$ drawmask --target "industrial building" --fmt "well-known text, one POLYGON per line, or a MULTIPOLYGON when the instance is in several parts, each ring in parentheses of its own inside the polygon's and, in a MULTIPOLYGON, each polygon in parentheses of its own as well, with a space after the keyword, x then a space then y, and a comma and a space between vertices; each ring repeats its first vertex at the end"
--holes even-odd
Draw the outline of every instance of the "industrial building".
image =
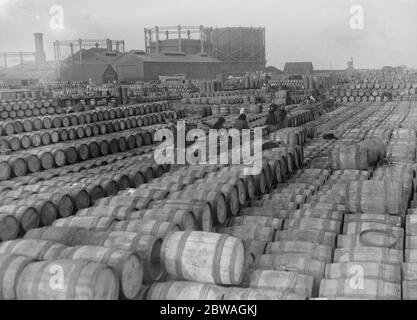
POLYGON ((61 76, 61 80, 66 81, 93 81, 96 83, 107 83, 111 82, 118 81, 118 75, 110 64, 102 63, 86 63, 82 64, 72 64, 63 69, 61 76))
POLYGON ((188 55, 184 53, 172 52, 164 52, 160 54, 147 54, 143 51, 138 50, 123 54, 112 63, 113 68, 118 75, 119 81, 157 80, 160 75, 168 75, 185 74, 187 79, 214 79, 218 73, 222 72, 224 65, 218 60, 203 54, 188 55))
POLYGON ((190 26, 162 27, 156 26, 156 27, 144 30, 145 38, 145 51, 150 54, 157 54, 167 52, 182 52, 188 54, 192 54, 205 53, 209 56, 221 61, 224 65, 223 70, 230 73, 241 73, 252 71, 264 70, 266 65, 265 32, 265 28, 243 27, 234 27, 218 28, 199 26, 190 26), (192 39, 193 35, 196 39, 192 39))
POLYGON ((287 62, 284 67, 284 73, 291 75, 302 75, 300 76, 307 75, 311 75, 314 71, 312 62, 287 62))

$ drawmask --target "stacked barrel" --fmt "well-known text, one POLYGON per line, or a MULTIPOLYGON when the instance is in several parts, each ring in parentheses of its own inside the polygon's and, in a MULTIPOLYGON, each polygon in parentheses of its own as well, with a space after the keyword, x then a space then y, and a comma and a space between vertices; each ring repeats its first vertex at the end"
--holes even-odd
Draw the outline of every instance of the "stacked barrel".
MULTIPOLYGON (((158 123, 182 116, 182 112, 170 110, 135 116, 135 112, 165 109, 168 105, 162 104, 154 107, 140 105, 118 109, 98 110, 91 114, 82 114, 62 118, 67 121, 58 122, 56 129, 48 129, 12 135, 0 138, 6 148, 10 148, 4 155, 0 155, 0 160, 2 171, 0 175, 0 180, 7 180, 13 177, 19 177, 56 167, 61 167, 67 164, 72 164, 89 159, 121 152, 152 143, 153 131, 161 127, 158 123), (77 123, 86 121, 88 116, 89 123, 80 125, 77 123), (69 122, 70 117, 76 125, 71 126, 69 122), (105 117, 116 119, 100 121, 105 117), (116 120, 117 113, 120 118, 116 120)), ((48 124, 52 124, 54 119, 49 119, 48 124)), ((9 128, 14 128, 14 124, 9 128)))
POLYGON ((354 83, 342 85, 330 90, 330 94, 335 97, 337 101, 345 103, 348 102, 368 102, 366 101, 375 102, 379 102, 383 100, 383 95, 386 91, 393 95, 393 101, 406 101, 416 97, 417 89, 417 82, 394 82, 380 83, 354 83))
MULTIPOLYGON (((64 216, 43 228, 28 230, 24 240, 11 240, 0 243, 0 263, 4 262, 6 268, 17 255, 24 266, 14 275, 15 285, 9 287, 10 297, 20 299, 90 299, 94 298, 105 299, 123 298, 128 299, 238 299, 297 299, 302 296, 289 292, 263 288, 261 284, 250 289, 240 287, 248 261, 243 242, 234 233, 243 234, 237 226, 253 228, 236 218, 240 210, 248 201, 256 199, 282 179, 279 162, 273 159, 279 154, 284 168, 294 168, 301 163, 301 153, 294 148, 265 150, 265 161, 260 174, 253 176, 244 175, 245 166, 224 167, 217 165, 178 168, 161 176, 169 167, 154 164, 150 156, 146 154, 137 159, 133 157, 117 163, 118 175, 112 176, 88 169, 72 176, 78 191, 88 188, 84 184, 98 184, 94 194, 96 198, 91 200, 92 207, 85 206, 75 207, 76 215, 64 216), (44 287, 47 275, 34 278, 34 274, 52 268, 60 268, 71 276, 58 295, 53 288, 44 287), (92 287, 108 286, 108 292, 94 292, 83 290, 84 278, 72 277, 72 270, 77 270, 87 277, 92 271, 105 272, 106 276, 90 279, 88 285, 92 287), (125 164, 135 164, 134 168, 123 169, 125 164), (35 288, 29 292, 25 288, 30 285, 35 288), (212 233, 214 225, 220 233, 212 233), (96 182, 98 175, 103 178, 96 182), (225 285, 234 287, 225 289, 225 285), (90 172, 94 178, 89 179, 90 172)), ((53 183, 59 184, 65 177, 57 177, 53 183)))
POLYGON ((18 100, 4 100, 0 101, 0 117, 1 121, 20 118, 20 119, 35 116, 42 116, 49 115, 60 114, 64 113, 63 107, 59 106, 57 101, 52 99, 46 100, 29 99, 25 100, 20 99, 18 100))

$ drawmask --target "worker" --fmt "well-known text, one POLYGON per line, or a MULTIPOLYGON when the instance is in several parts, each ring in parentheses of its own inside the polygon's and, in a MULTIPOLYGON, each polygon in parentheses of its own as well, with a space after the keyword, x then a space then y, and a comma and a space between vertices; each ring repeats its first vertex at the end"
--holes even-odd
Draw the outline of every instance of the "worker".
POLYGON ((279 113, 278 124, 280 129, 288 127, 287 126, 287 114, 288 114, 285 108, 285 106, 281 106, 280 110, 279 108, 279 113))
POLYGON ((316 99, 312 96, 314 95, 310 95, 309 99, 311 103, 315 103, 316 101, 316 99))
POLYGON ((239 130, 239 131, 243 129, 250 129, 248 124, 246 114, 242 113, 244 114, 240 114, 238 118, 235 122, 233 128, 239 130))
POLYGON ((268 117, 266 121, 267 129, 268 129, 268 133, 271 133, 277 130, 278 128, 278 120, 276 114, 276 109, 272 104, 269 110, 268 117))
POLYGON ((389 91, 384 91, 382 95, 381 96, 381 100, 384 101, 391 101, 393 100, 393 96, 392 93, 388 92, 389 91))
POLYGON ((219 130, 224 128, 225 119, 224 117, 220 117, 214 124, 215 125, 211 125, 208 123, 203 121, 203 124, 207 125, 210 129, 212 129, 219 130))
POLYGON ((239 114, 240 115, 246 114, 246 108, 241 108, 239 114))

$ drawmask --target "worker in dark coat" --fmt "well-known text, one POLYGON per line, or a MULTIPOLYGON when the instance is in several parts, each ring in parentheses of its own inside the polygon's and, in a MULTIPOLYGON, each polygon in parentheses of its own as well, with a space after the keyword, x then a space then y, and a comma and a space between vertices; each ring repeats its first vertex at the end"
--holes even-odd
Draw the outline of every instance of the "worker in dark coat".
POLYGON ((248 123, 246 119, 247 119, 245 114, 241 114, 235 122, 233 128, 239 130, 239 131, 243 129, 250 129, 248 123))
POLYGON ((281 106, 280 110, 279 111, 279 115, 278 124, 280 128, 280 129, 285 128, 288 126, 287 123, 287 116, 288 114, 286 110, 285 111, 285 106, 281 106))
POLYGON ((224 128, 225 118, 223 117, 219 117, 215 124, 213 125, 208 124, 210 123, 204 122, 202 123, 206 125, 212 129, 219 130, 224 128))
POLYGON ((268 128, 268 133, 271 133, 276 131, 279 129, 278 126, 278 121, 277 114, 278 106, 274 104, 273 103, 270 107, 268 115, 266 122, 267 130, 268 128))

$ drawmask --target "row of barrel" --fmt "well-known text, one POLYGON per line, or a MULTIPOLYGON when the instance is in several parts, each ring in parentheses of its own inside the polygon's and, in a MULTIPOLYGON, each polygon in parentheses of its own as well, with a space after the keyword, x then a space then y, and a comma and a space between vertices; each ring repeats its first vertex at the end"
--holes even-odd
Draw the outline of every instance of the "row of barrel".
POLYGON ((80 139, 75 142, 67 142, 50 145, 13 153, 10 155, 0 155, 0 181, 7 180, 13 177, 21 177, 25 176, 29 173, 33 173, 54 168, 57 168, 110 154, 127 151, 143 145, 148 145, 152 143, 152 137, 155 129, 151 126, 103 135, 103 136, 80 139))
POLYGON ((15 120, 0 122, 0 135, 8 136, 25 132, 37 131, 46 129, 66 127, 81 125, 117 119, 154 113, 171 110, 173 105, 165 101, 160 103, 148 104, 139 104, 108 108, 98 108, 94 110, 61 115, 40 117, 29 118, 21 120, 15 120))
POLYGON ((0 240, 9 240, 25 233, 34 228, 51 225, 56 219, 71 216, 79 210, 90 207, 102 198, 115 195, 119 191, 142 184, 162 175, 165 171, 169 170, 169 166, 156 164, 151 154, 141 154, 147 150, 136 149, 113 157, 107 157, 105 162, 97 162, 74 167, 42 175, 34 175, 27 179, 16 181, 2 186, 0 206, 1 224, 5 228, 1 228, 0 240))
POLYGON ((8 150, 14 151, 25 150, 58 143, 92 137, 96 137, 117 132, 148 126, 175 119, 179 116, 176 111, 163 111, 155 113, 139 116, 131 116, 131 117, 92 123, 67 127, 63 127, 54 129, 48 129, 27 133, 17 134, 5 137, 0 137, 0 144, 3 150, 8 150))
POLYGON ((61 114, 66 112, 61 106, 59 106, 57 101, 51 99, 49 100, 31 100, 5 101, 0 102, 0 120, 6 120, 20 118, 26 118, 34 116, 61 114))
POLYGON ((413 210, 404 218, 409 201, 413 198, 412 191, 413 179, 415 175, 414 165, 416 146, 416 131, 402 128, 402 126, 413 118, 415 105, 410 103, 393 104, 382 106, 380 111, 357 123, 357 132, 354 128, 344 133, 338 132, 341 137, 353 143, 360 143, 370 133, 378 136, 386 144, 387 154, 390 164, 383 164, 370 175, 369 171, 345 170, 349 173, 342 184, 334 184, 321 190, 326 192, 326 201, 335 203, 340 208, 344 201, 345 210, 356 212, 355 217, 351 215, 345 216, 344 229, 345 236, 338 236, 337 246, 344 249, 337 249, 334 254, 333 263, 326 267, 326 278, 332 279, 327 274, 328 267, 337 273, 340 279, 322 282, 320 289, 320 296, 333 299, 416 299, 415 257, 413 259, 413 210), (363 203, 359 206, 357 201, 352 198, 351 190, 361 185, 362 198, 375 199, 367 204, 363 203), (350 281, 349 273, 360 272, 362 287, 350 281), (352 225, 346 223, 346 217, 358 220, 352 225), (367 190, 362 188, 368 184, 367 190), (350 191, 345 191, 347 185, 350 191))
POLYGON ((9 91, 5 90, 0 92, 0 96, 1 102, 15 101, 28 100, 37 100, 41 99, 41 94, 40 90, 34 90, 36 89, 31 90, 27 89, 22 89, 20 90, 13 90, 9 91))
MULTIPOLYGON (((27 233, 24 240, 7 241, 0 245, 0 253, 7 255, 13 254, 25 256, 30 259, 46 261, 40 264, 32 261, 20 274, 13 274, 16 278, 15 286, 7 288, 14 298, 23 299, 49 299, 53 297, 63 299, 77 298, 81 299, 143 298, 141 290, 142 274, 137 262, 133 269, 132 254, 138 254, 143 268, 143 282, 150 285, 157 279, 163 280, 158 271, 157 264, 158 258, 153 251, 160 251, 163 273, 168 272, 171 276, 180 277, 185 276, 188 280, 205 281, 221 284, 239 283, 242 276, 244 259, 243 244, 237 239, 212 233, 198 232, 175 232, 175 225, 146 219, 157 217, 161 220, 176 216, 181 228, 194 228, 193 224, 182 224, 179 211, 168 213, 169 206, 176 208, 181 204, 187 208, 194 206, 193 213, 204 212, 196 228, 211 228, 210 220, 213 214, 215 223, 222 219, 224 213, 229 207, 227 188, 221 186, 220 180, 224 182, 225 172, 230 172, 229 177, 241 177, 235 181, 243 179, 242 168, 217 173, 217 182, 221 191, 198 192, 192 191, 173 191, 167 201, 162 199, 162 193, 157 194, 154 188, 167 188, 169 177, 174 182, 185 182, 189 179, 190 189, 196 190, 191 184, 196 179, 212 173, 197 171, 190 175, 190 171, 186 168, 163 177, 161 181, 153 180, 150 185, 145 184, 142 189, 128 190, 117 196, 97 201, 95 206, 105 205, 101 210, 85 209, 78 212, 76 217, 56 220, 52 227, 32 230, 27 233), (87 282, 91 287, 106 285, 111 294, 81 290, 86 279, 70 277, 71 285, 79 289, 75 293, 63 289, 58 296, 53 290, 38 290, 47 279, 43 277, 37 280, 32 278, 34 269, 42 270, 52 265, 61 267, 71 275, 74 268, 80 271, 88 262, 97 269, 103 269, 103 265, 99 267, 95 263, 100 262, 108 266, 116 264, 116 259, 120 267, 115 270, 121 276, 112 278, 109 273, 107 278, 87 282), (153 207, 163 206, 165 210, 159 209, 152 212, 140 210, 129 213, 126 207, 120 205, 118 209, 111 212, 109 203, 123 203, 122 197, 129 198, 132 204, 137 196, 152 196, 153 207), (181 253, 182 275, 172 268, 179 262, 171 257, 173 250, 177 252, 179 239, 188 243, 181 253), (120 217, 127 214, 143 218, 139 220, 115 221, 114 217, 106 219, 106 215, 116 214, 120 217), (110 253, 110 248, 129 248, 135 253, 120 255, 110 253), (21 287, 31 282, 37 288, 27 295, 22 294, 21 287), (208 272, 207 269, 212 269, 215 263, 224 266, 218 270, 230 270, 223 274, 208 272), (206 248, 205 259, 201 259, 201 245, 206 248), (64 227, 77 226, 82 229, 96 229, 96 232, 64 227), (153 245, 161 236, 165 238, 163 244, 153 245), (189 259, 193 259, 198 264, 188 264, 189 259), (133 239, 140 241, 141 245, 134 245, 133 239), (232 259, 228 252, 236 254, 236 259, 232 259), (219 253, 224 261, 217 261, 219 253), (67 252, 74 249, 74 256, 67 252), (70 248, 63 245, 80 246, 70 248), (98 232, 110 228, 108 232, 98 232), (125 269, 120 266, 130 266, 125 269), (87 261, 82 264, 79 260, 87 261), (198 209, 199 202, 202 209, 198 209), (104 247, 90 247, 99 245, 104 247)), ((149 299, 158 298, 161 293, 158 289, 168 283, 152 285, 146 295, 149 299)), ((142 209, 149 201, 141 197, 133 206, 142 209)), ((262 172, 262 178, 252 179, 259 182, 254 185, 264 186, 266 176, 262 172)), ((183 282, 184 286, 206 286, 190 282, 183 282)), ((236 289, 235 294, 243 294, 246 290, 236 289)), ((272 151, 287 155, 286 150, 272 151)), ((269 292, 271 296, 279 297, 276 293, 269 292)), ((254 291, 252 294, 258 295, 263 293, 254 291)), ((163 294, 173 295, 172 291, 163 294)))
POLYGON ((353 83, 341 85, 339 85, 339 89, 349 90, 353 90, 378 89, 413 89, 411 88, 417 89, 417 82, 371 82, 364 83, 366 82, 362 83, 353 83))

